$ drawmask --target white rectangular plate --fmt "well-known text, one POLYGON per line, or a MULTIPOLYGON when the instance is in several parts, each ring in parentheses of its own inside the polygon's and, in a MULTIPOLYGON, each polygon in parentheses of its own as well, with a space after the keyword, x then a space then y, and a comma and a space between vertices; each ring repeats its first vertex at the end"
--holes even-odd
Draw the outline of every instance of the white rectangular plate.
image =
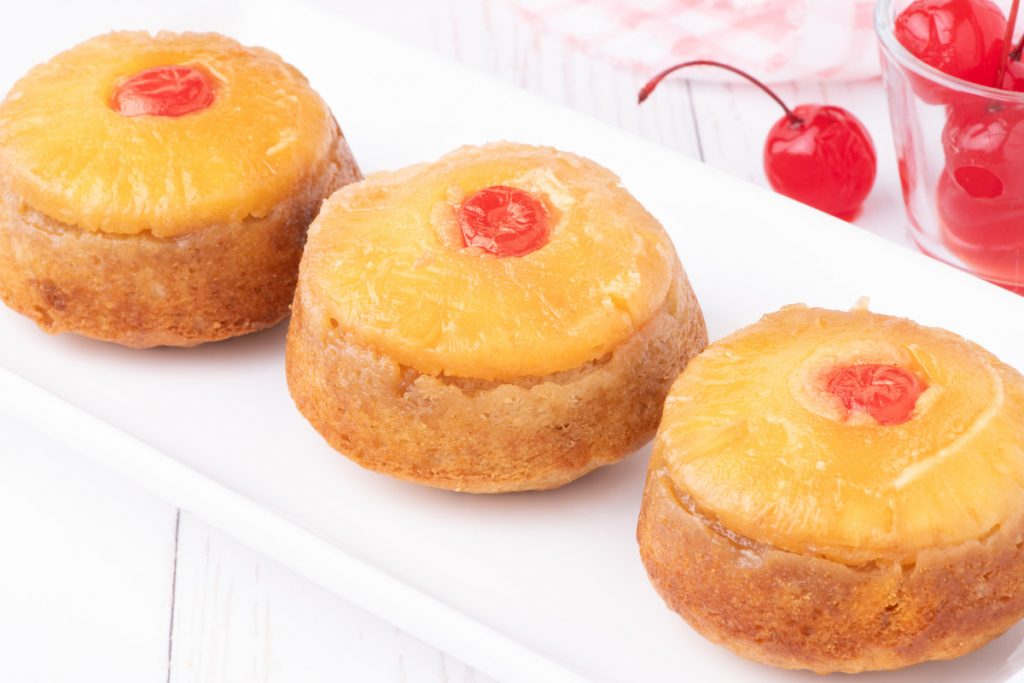
MULTIPOLYGON (((0 407, 224 529, 355 602, 498 677, 511 680, 720 681, 813 679, 747 662, 705 641, 667 609, 648 584, 633 538, 647 451, 554 492, 480 497, 420 488, 364 471, 331 450, 296 411, 287 393, 283 370, 284 326, 263 334, 189 350, 134 351, 67 335, 50 338, 9 310, 0 311, 0 407)), ((584 154, 613 169, 670 231, 702 303, 714 339, 754 320, 792 301, 844 309, 868 295, 874 309, 949 328, 976 340, 1018 368, 1024 368, 1024 300, 720 172, 450 63, 346 24, 327 11, 290 2, 201 5, 165 24, 165 28, 219 30, 250 44, 268 45, 300 68, 331 105, 365 172, 436 158, 458 145, 504 139, 547 144, 584 154)), ((875 681, 1007 681, 1024 667, 1020 626, 979 652, 959 660, 870 677, 875 681)), ((18 76, 0 71, 4 90, 18 76)))

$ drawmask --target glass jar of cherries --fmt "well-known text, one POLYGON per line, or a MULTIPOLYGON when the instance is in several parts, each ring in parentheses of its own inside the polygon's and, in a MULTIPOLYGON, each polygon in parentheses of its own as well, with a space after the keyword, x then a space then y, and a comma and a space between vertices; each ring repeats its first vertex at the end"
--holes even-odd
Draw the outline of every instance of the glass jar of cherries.
POLYGON ((876 28, 881 44, 883 75, 888 95, 903 194, 914 239, 923 251, 1007 288, 1024 293, 1024 64, 1020 62, 1022 44, 1013 42, 1018 0, 1001 5, 989 0, 880 0, 876 12, 876 28))

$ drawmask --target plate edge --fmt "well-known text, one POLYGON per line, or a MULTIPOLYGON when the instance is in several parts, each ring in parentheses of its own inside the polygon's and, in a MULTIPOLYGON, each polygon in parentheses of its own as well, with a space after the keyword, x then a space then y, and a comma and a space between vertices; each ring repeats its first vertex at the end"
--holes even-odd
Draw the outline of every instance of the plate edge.
POLYGON ((502 681, 587 683, 589 679, 502 634, 445 603, 350 554, 309 531, 94 416, 0 365, 0 413, 58 442, 144 490, 188 512, 360 608, 502 681))

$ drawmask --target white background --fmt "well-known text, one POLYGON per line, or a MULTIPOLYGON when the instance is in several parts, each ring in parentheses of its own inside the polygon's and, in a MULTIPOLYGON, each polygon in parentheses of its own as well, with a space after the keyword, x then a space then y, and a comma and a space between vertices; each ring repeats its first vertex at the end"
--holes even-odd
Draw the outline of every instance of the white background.
MULTIPOLYGON (((484 681, 486 677, 353 607, 203 524, 7 421, 0 421, 0 539, 4 551, 0 570, 0 681, 484 681)), ((635 105, 635 93, 647 74, 619 71, 527 30, 498 2, 455 0, 428 3, 376 0, 329 3, 340 15, 438 52, 761 184, 760 157, 764 133, 779 114, 771 100, 743 86, 671 82, 641 109, 635 105)), ((48 1, 7 8, 0 29, 0 72, 4 84, 37 60, 67 45, 67 37, 131 27, 154 10, 139 3, 103 1, 86 6, 48 1)), ((858 223, 905 244, 903 215, 880 83, 806 84, 779 88, 790 102, 832 102, 848 107, 863 118, 876 139, 880 160, 879 183, 858 223)))

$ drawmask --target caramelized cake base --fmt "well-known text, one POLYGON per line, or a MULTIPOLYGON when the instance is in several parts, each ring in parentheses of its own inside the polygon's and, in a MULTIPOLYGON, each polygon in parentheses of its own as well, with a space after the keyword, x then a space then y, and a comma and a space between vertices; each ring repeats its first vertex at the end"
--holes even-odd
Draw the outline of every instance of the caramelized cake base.
POLYGON ((649 322, 602 359, 571 370, 507 382, 428 375, 400 364, 392 358, 358 344, 334 326, 327 310, 298 288, 287 345, 287 374, 290 391, 300 411, 333 447, 366 468, 425 485, 465 492, 490 493, 556 488, 596 468, 620 460, 654 436, 665 395, 681 368, 707 344, 707 333, 695 296, 679 266, 664 303, 649 322))
POLYGON ((339 130, 328 154, 297 184, 294 194, 264 217, 200 227, 178 237, 160 238, 147 233, 124 235, 88 231, 57 221, 35 210, 12 191, 0 172, 0 298, 11 308, 31 318, 47 333, 70 332, 131 347, 190 346, 255 332, 280 322, 287 314, 293 296, 307 228, 318 211, 322 200, 336 189, 362 177, 339 130))

